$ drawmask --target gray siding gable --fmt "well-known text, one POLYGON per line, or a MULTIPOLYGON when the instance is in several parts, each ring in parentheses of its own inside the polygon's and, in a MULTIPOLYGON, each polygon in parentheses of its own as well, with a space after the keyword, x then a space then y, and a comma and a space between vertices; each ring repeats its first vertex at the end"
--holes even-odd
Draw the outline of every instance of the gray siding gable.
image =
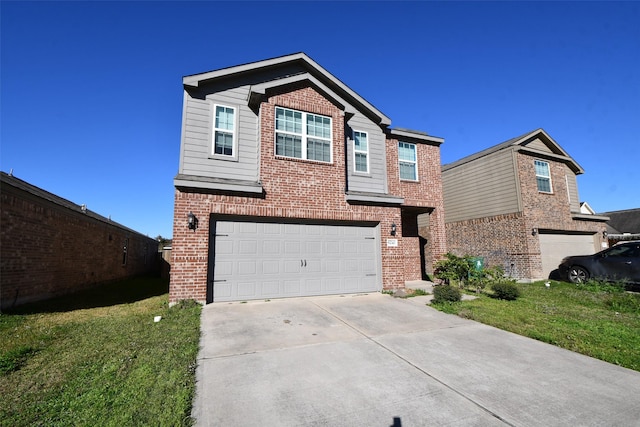
MULTIPOLYGON (((341 94, 348 102, 367 114, 375 121, 382 126, 389 126, 391 121, 388 117, 330 73, 305 54, 301 52, 293 54, 203 73, 183 77, 183 86, 188 87, 198 87, 214 79, 221 80, 229 79, 235 80, 244 76, 257 74, 265 76, 264 82, 278 78, 284 78, 296 75, 299 72, 308 72, 329 87, 336 93, 341 94), (272 78, 268 77, 271 72, 272 78)), ((260 83, 256 81, 254 85, 260 83)))
POLYGON ((258 115, 248 107, 246 101, 249 91, 249 86, 240 86, 221 91, 214 91, 202 97, 200 92, 194 96, 185 90, 185 108, 183 120, 183 131, 181 147, 181 158, 179 174, 209 178, 223 178, 244 181, 258 182, 258 164, 259 160, 258 139, 258 115), (213 137, 214 105, 221 105, 234 108, 236 112, 237 139, 236 154, 233 158, 226 159, 213 155, 213 137))
POLYGON ((539 155, 554 160, 563 162, 569 166, 576 174, 580 174, 584 172, 581 166, 554 140, 541 128, 508 140, 501 143, 458 160, 452 163, 443 166, 443 171, 456 167, 502 150, 508 150, 525 151, 534 155, 539 155))
POLYGON ((510 150, 503 150, 494 152, 480 158, 443 171, 442 173, 445 219, 447 223, 476 218, 486 217, 517 212, 521 210, 519 195, 517 175, 514 153, 510 150))

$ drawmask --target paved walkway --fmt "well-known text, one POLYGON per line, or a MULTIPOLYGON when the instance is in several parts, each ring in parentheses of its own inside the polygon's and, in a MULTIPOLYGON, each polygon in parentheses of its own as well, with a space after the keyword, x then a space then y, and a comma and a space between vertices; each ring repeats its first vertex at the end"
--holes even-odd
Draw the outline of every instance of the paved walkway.
POLYGON ((541 426, 640 426, 640 373, 438 311, 425 305, 424 297, 402 299, 377 294, 302 298, 209 305, 203 308, 201 348, 198 361, 196 397, 193 412, 199 426, 541 426))

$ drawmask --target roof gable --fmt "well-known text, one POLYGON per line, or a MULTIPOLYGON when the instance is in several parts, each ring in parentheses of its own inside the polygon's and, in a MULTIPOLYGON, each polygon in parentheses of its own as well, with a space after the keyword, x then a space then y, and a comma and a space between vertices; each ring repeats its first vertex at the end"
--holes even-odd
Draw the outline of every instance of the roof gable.
POLYGON ((584 173, 583 168, 552 138, 541 128, 535 130, 503 142, 449 164, 443 166, 443 170, 448 170, 496 152, 509 149, 524 152, 528 154, 535 155, 553 160, 562 162, 568 165, 576 174, 580 174, 584 173))
POLYGON ((231 78, 258 72, 268 69, 275 69, 295 64, 303 68, 307 72, 285 75, 280 78, 252 86, 251 93, 264 94, 265 89, 303 80, 309 80, 312 84, 331 96, 349 111, 350 104, 363 109, 382 126, 389 126, 392 120, 326 70, 305 54, 301 52, 293 54, 246 64, 221 69, 183 77, 183 85, 187 87, 197 87, 217 79, 231 78))

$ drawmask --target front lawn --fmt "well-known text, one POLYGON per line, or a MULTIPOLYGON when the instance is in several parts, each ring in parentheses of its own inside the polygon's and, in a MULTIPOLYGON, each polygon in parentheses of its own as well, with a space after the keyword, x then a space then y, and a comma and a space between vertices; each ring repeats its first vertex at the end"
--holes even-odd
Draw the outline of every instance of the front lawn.
POLYGON ((634 370, 640 371, 640 294, 625 293, 615 286, 596 282, 580 285, 551 281, 548 288, 544 281, 528 284, 517 284, 522 294, 516 301, 508 301, 491 298, 490 291, 480 294, 478 299, 453 303, 433 304, 435 308, 505 330, 542 341, 634 370))
POLYGON ((194 375, 199 342, 200 306, 194 302, 182 303, 172 308, 168 308, 168 281, 155 278, 138 278, 104 286, 92 291, 24 307, 18 311, 0 314, 0 401, 0 425, 5 426, 185 426, 193 424, 190 415, 194 386, 194 375), (155 315, 163 318, 158 322, 154 322, 155 315))

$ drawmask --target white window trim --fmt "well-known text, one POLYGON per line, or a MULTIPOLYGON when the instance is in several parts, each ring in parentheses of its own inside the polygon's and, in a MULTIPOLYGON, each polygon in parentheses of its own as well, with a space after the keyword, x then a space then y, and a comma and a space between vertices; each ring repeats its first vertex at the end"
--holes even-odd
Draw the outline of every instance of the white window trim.
POLYGON ((418 165, 417 161, 418 155, 418 148, 417 144, 402 141, 398 141, 398 175, 401 181, 414 182, 418 182, 419 180, 418 165), (413 161, 401 160, 399 154, 400 150, 399 150, 401 142, 403 144, 413 145, 415 148, 415 160, 413 161), (415 179, 409 179, 401 177, 400 168, 400 163, 415 164, 415 179))
POLYGON ((312 113, 285 107, 275 107, 274 114, 274 145, 273 143, 274 156, 281 158, 294 159, 320 163, 325 164, 333 164, 333 117, 312 113), (289 110, 303 114, 302 115, 302 125, 301 134, 276 129, 276 119, 277 115, 275 114, 277 109, 289 110), (277 134, 279 133, 301 137, 301 158, 288 156, 281 154, 277 154, 276 149, 277 134), (329 142, 330 154, 330 158, 328 162, 307 158, 307 138, 317 139, 329 142), (329 119, 330 137, 328 138, 307 135, 307 116, 310 115, 322 117, 329 119))
POLYGON ((213 104, 212 125, 211 144, 209 157, 222 160, 238 161, 238 120, 239 113, 238 115, 239 107, 223 104, 213 104), (232 155, 228 155, 215 153, 215 139, 216 131, 219 131, 232 134, 232 155), (229 108, 233 110, 234 118, 233 129, 231 132, 227 129, 216 128, 216 113, 217 107, 229 108))
POLYGON ((369 152, 370 142, 368 132, 356 130, 353 130, 352 140, 353 154, 353 173, 356 174, 370 175, 370 157, 369 152), (358 171, 356 168, 356 153, 364 153, 366 156, 366 171, 358 171), (356 139, 355 134, 358 133, 366 135, 367 146, 367 150, 360 150, 356 149, 356 139))
POLYGON ((549 162, 543 160, 535 159, 534 162, 534 170, 536 178, 536 189, 541 193, 548 194, 552 194, 553 192, 553 188, 551 176, 551 170, 549 162), (537 170, 535 166, 537 161, 538 162, 546 164, 549 175, 547 176, 537 174, 537 170), (538 186, 537 179, 540 178, 548 179, 549 183, 549 191, 544 191, 539 189, 538 186))

